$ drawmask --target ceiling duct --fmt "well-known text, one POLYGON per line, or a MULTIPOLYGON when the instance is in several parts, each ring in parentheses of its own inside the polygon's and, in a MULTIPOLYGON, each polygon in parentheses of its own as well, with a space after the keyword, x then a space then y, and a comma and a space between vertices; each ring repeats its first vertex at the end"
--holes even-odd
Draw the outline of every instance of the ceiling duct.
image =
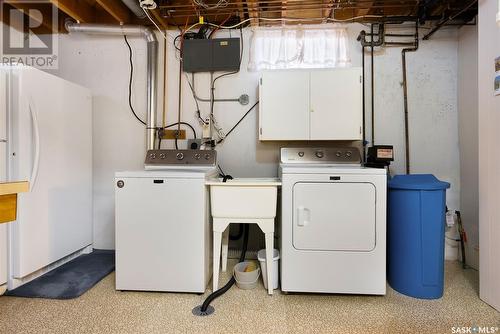
POLYGON ((138 18, 142 18, 141 19, 146 17, 146 15, 142 8, 139 5, 139 4, 138 0, 121 0, 138 18))

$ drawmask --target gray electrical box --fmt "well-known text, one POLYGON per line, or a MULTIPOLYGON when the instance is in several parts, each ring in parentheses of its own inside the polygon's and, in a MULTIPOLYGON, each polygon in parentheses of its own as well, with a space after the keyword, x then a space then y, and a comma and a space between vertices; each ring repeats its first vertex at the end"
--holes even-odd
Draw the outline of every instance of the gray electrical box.
POLYGON ((222 38, 218 39, 186 39, 183 43, 183 71, 188 72, 238 71, 240 66, 240 38, 222 38))

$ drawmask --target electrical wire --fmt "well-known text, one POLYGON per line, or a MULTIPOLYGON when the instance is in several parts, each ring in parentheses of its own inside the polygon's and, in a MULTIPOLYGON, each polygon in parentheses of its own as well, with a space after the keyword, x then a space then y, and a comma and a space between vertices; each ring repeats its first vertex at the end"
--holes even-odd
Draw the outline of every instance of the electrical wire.
POLYGON ((206 4, 203 0, 192 0, 192 3, 196 4, 198 6, 203 8, 207 10, 211 10, 219 8, 223 8, 228 6, 228 0, 219 0, 216 4, 212 5, 210 5, 206 4))
MULTIPOLYGON (((185 73, 186 79, 191 90, 193 98, 195 102, 197 110, 196 111, 197 116, 201 124, 207 124, 207 122, 201 117, 201 113, 199 105, 198 100, 196 97, 196 94, 193 85, 190 81, 188 76, 187 73, 185 73)), ((192 76, 193 82, 194 80, 194 73, 193 71, 192 76)))
POLYGON ((257 101, 240 119, 228 132, 225 136, 225 137, 220 139, 217 143, 218 144, 222 143, 233 131, 246 117, 259 103, 259 101, 257 101))
POLYGON ((222 21, 220 25, 214 29, 213 29, 211 33, 209 34, 208 39, 212 38, 212 37, 220 28, 220 26, 222 26, 234 15, 230 14, 224 21, 222 21))
POLYGON ((132 103, 132 91, 133 75, 134 71, 133 60, 133 54, 132 49, 129 43, 126 35, 122 35, 124 36, 124 40, 128 48, 129 52, 130 72, 129 78, 128 93, 128 99, 129 107, 132 113, 139 122, 146 126, 146 122, 139 118, 135 111, 133 106, 132 103))
POLYGON ((166 41, 167 39, 167 35, 163 32, 154 20, 150 15, 149 13, 149 9, 144 8, 146 7, 141 7, 148 18, 153 24, 157 29, 166 41))
POLYGON ((197 134, 195 128, 190 124, 186 122, 184 122, 180 121, 182 122, 177 122, 167 125, 168 126, 157 128, 160 129, 166 129, 179 125, 185 125, 189 127, 193 133, 194 139, 197 139, 197 134))
POLYGON ((207 22, 203 23, 197 22, 192 25, 185 30, 189 31, 199 25, 207 24, 214 27, 221 29, 233 29, 239 27, 244 24, 253 20, 263 21, 278 22, 299 22, 322 21, 340 23, 352 22, 359 19, 370 18, 389 18, 392 16, 376 15, 365 15, 361 16, 357 16, 347 19, 342 19, 326 18, 322 17, 318 18, 250 18, 243 20, 236 24, 229 26, 225 26, 207 22))
POLYGON ((213 72, 211 72, 211 83, 210 92, 211 96, 210 111, 210 116, 213 122, 212 123, 219 137, 219 141, 221 141, 228 135, 223 132, 221 128, 217 126, 217 122, 214 115, 215 86, 215 82, 219 79, 223 77, 239 73, 241 66, 244 49, 244 45, 242 28, 240 26, 240 40, 241 46, 239 63, 238 70, 231 72, 225 73, 218 76, 214 79, 213 76, 213 72))

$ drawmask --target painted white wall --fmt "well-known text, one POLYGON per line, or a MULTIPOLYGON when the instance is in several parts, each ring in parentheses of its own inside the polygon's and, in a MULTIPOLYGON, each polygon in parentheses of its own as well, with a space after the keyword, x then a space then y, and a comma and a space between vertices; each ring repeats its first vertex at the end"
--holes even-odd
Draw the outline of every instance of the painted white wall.
POLYGON ((500 249, 500 213, 498 206, 500 199, 500 152, 498 143, 500 142, 500 96, 494 96, 493 84, 495 76, 494 59, 500 56, 500 30, 495 21, 495 16, 499 9, 496 0, 483 0, 479 2, 478 29, 478 52, 479 128, 479 215, 480 259, 480 298, 500 311, 500 263, 499 259, 500 249))
MULTIPOLYGON (((94 248, 114 248, 114 172, 120 170, 134 170, 143 168, 143 160, 145 156, 145 134, 142 125, 131 116, 128 106, 128 78, 129 72, 128 51, 123 38, 93 37, 77 34, 60 36, 59 70, 55 74, 91 89, 93 96, 93 149, 94 223, 94 248)), ((145 119, 146 91, 146 58, 145 42, 140 39, 130 38, 130 42, 133 46, 135 52, 134 63, 136 67, 134 78, 133 102, 140 117, 145 119)))
MULTIPOLYGON (((113 176, 115 171, 122 170, 141 169, 144 155, 144 134, 141 126, 131 115, 127 105, 128 63, 128 53, 122 38, 88 36, 72 34, 60 36, 60 68, 57 74, 66 79, 88 87, 93 91, 94 97, 94 244, 96 248, 114 248, 114 197, 113 176)), ((457 39, 455 30, 442 30, 429 41, 423 42, 419 51, 408 55, 408 77, 413 169, 413 173, 433 173, 439 178, 452 183, 452 188, 448 193, 448 203, 451 208, 459 208, 459 169, 457 107, 457 39)), ((376 144, 395 144, 396 160, 392 169, 395 173, 404 173, 403 104, 401 54, 399 47, 376 52, 375 66, 376 84, 375 94, 376 118, 376 144)), ((218 147, 219 161, 226 172, 238 177, 261 176, 276 176, 278 170, 279 148, 283 146, 305 145, 297 142, 259 142, 257 134, 257 107, 240 125, 223 144, 218 147)), ((238 103, 221 103, 215 105, 215 114, 219 123, 227 132, 257 99, 258 73, 246 71, 250 31, 245 28, 245 50, 242 69, 238 74, 217 81, 216 98, 237 97, 244 92, 250 96, 250 105, 241 107, 238 103)), ((143 116, 145 112, 145 43, 139 39, 130 39, 134 52, 135 71, 134 84, 134 104, 138 113, 143 116)), ((176 33, 171 31, 168 44, 167 113, 167 123, 177 122, 177 110, 178 64, 171 41, 176 33)), ((201 132, 196 119, 194 102, 185 78, 182 87, 182 120, 197 125, 197 131, 201 132)), ((356 38, 363 25, 348 25, 351 42, 351 55, 353 66, 361 66, 361 48, 356 38)), ((197 93, 203 97, 209 97, 209 74, 196 74, 197 93)), ((208 115, 209 103, 200 103, 202 115, 208 115)), ((370 109, 369 79, 367 81, 367 115, 370 109)), ((218 36, 239 35, 237 31, 218 33, 218 36)), ((174 147, 172 142, 165 143, 163 147, 174 147)), ((369 73, 369 58, 367 57, 367 73, 369 73)), ((371 126, 368 119, 367 130, 371 126)))
POLYGON ((477 26, 465 26, 459 29, 458 52, 458 102, 460 157, 460 180, 462 191, 460 195, 460 209, 464 228, 467 234, 466 257, 467 264, 474 268, 479 270, 479 228, 478 171, 478 75, 478 31, 477 26))

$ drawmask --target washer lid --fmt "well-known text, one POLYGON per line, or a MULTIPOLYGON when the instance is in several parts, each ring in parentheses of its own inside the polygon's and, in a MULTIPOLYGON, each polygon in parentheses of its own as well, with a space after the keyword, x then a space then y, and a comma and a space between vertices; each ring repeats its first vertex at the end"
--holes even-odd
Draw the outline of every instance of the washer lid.
POLYGON ((442 190, 450 188, 450 183, 441 181, 437 179, 434 175, 430 174, 411 174, 409 175, 397 175, 388 181, 388 185, 389 189, 416 190, 442 190))

